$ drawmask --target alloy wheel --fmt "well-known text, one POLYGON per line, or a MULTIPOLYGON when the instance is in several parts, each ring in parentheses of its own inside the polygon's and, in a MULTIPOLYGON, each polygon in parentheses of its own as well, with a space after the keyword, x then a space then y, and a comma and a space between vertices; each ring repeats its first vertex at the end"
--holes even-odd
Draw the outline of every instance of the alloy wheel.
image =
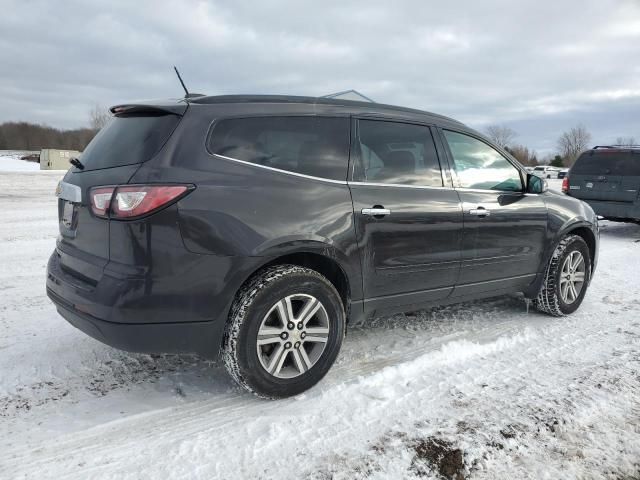
POLYGON ((574 250, 566 257, 562 265, 560 276, 560 295, 564 303, 569 305, 575 302, 578 298, 583 288, 585 279, 585 263, 583 255, 580 251, 574 250))
POLYGON ((326 346, 330 330, 330 322, 326 309, 316 297, 306 294, 294 294, 286 297, 275 303, 262 320, 258 331, 256 345, 258 357, 261 365, 269 374, 279 378, 293 378, 302 375, 314 366, 320 358, 326 346))

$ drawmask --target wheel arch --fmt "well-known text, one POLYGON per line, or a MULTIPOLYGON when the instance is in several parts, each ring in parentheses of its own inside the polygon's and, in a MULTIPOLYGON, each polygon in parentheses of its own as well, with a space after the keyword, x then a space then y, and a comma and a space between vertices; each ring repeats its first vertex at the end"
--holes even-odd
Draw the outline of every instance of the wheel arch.
POLYGON ((544 280, 547 267, 552 255, 560 241, 568 235, 578 235, 584 240, 588 247, 590 256, 591 270, 590 281, 592 277, 597 263, 597 256, 598 250, 597 241, 597 237, 593 230, 593 225, 589 222, 585 220, 578 220, 576 222, 566 225, 557 232, 547 246, 541 262, 539 270, 534 281, 525 289, 524 293, 527 298, 535 298, 544 280))
POLYGON ((336 289, 340 296, 346 311, 350 303, 351 297, 351 284, 348 276, 344 269, 336 259, 316 252, 308 251, 300 251, 279 256, 262 265, 259 269, 252 273, 251 277, 261 270, 271 266, 287 264, 296 265, 314 270, 321 274, 329 280, 336 289))
POLYGON ((592 272, 595 266, 596 254, 597 243, 596 242, 596 237, 592 230, 587 226, 583 225, 581 226, 577 226, 566 231, 561 237, 562 238, 568 235, 577 235, 581 237, 585 242, 589 249, 589 251, 591 268, 592 272))

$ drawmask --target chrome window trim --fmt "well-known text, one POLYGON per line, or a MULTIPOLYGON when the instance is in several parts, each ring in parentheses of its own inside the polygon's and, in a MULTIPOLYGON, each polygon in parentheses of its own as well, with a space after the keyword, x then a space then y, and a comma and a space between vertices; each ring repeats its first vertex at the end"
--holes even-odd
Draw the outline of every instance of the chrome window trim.
POLYGON ((381 183, 369 182, 349 181, 348 184, 358 186, 369 186, 390 187, 403 188, 426 189, 449 190, 455 190, 451 187, 443 186, 437 186, 415 185, 397 184, 381 183))
POLYGON ((365 182, 343 181, 323 178, 289 171, 273 167, 266 166, 218 154, 210 154, 213 156, 250 166, 264 169, 279 173, 315 180, 336 184, 343 185, 368 186, 391 187, 423 189, 454 190, 452 187, 440 186, 407 185, 401 184, 393 184, 381 183, 365 182))
POLYGON ((74 203, 81 203, 82 199, 82 192, 80 187, 63 181, 60 181, 57 186, 55 191, 55 195, 59 198, 74 203))
POLYGON ((261 165, 247 161, 242 160, 214 153, 210 153, 210 155, 221 158, 227 160, 237 162, 246 165, 251 166, 289 175, 300 177, 308 179, 321 181, 334 184, 347 185, 347 180, 343 181, 330 179, 303 174, 282 169, 261 165))
POLYGON ((490 193, 507 194, 536 195, 540 194, 534 194, 527 192, 523 190, 506 190, 484 189, 477 189, 462 187, 457 187, 456 190, 461 191, 476 193, 490 193))

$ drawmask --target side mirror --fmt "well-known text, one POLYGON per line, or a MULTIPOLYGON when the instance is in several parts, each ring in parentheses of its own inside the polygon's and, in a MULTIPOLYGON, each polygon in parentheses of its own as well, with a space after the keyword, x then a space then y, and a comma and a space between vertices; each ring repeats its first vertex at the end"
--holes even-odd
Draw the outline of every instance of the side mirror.
POLYGON ((546 180, 530 173, 527 176, 527 193, 531 193, 538 194, 546 192, 548 189, 548 184, 546 180))

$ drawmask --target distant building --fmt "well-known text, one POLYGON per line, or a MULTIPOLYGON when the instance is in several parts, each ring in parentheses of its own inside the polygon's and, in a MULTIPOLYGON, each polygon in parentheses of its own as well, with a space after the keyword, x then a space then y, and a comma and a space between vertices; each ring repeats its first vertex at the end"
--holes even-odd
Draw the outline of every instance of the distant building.
POLYGON ((372 99, 366 96, 355 90, 352 89, 330 94, 322 96, 325 98, 339 99, 359 101, 363 101, 367 102, 376 103, 372 99))
POLYGON ((68 170, 70 167, 69 159, 76 158, 80 156, 82 152, 70 150, 46 149, 42 149, 40 153, 40 170, 68 170))

